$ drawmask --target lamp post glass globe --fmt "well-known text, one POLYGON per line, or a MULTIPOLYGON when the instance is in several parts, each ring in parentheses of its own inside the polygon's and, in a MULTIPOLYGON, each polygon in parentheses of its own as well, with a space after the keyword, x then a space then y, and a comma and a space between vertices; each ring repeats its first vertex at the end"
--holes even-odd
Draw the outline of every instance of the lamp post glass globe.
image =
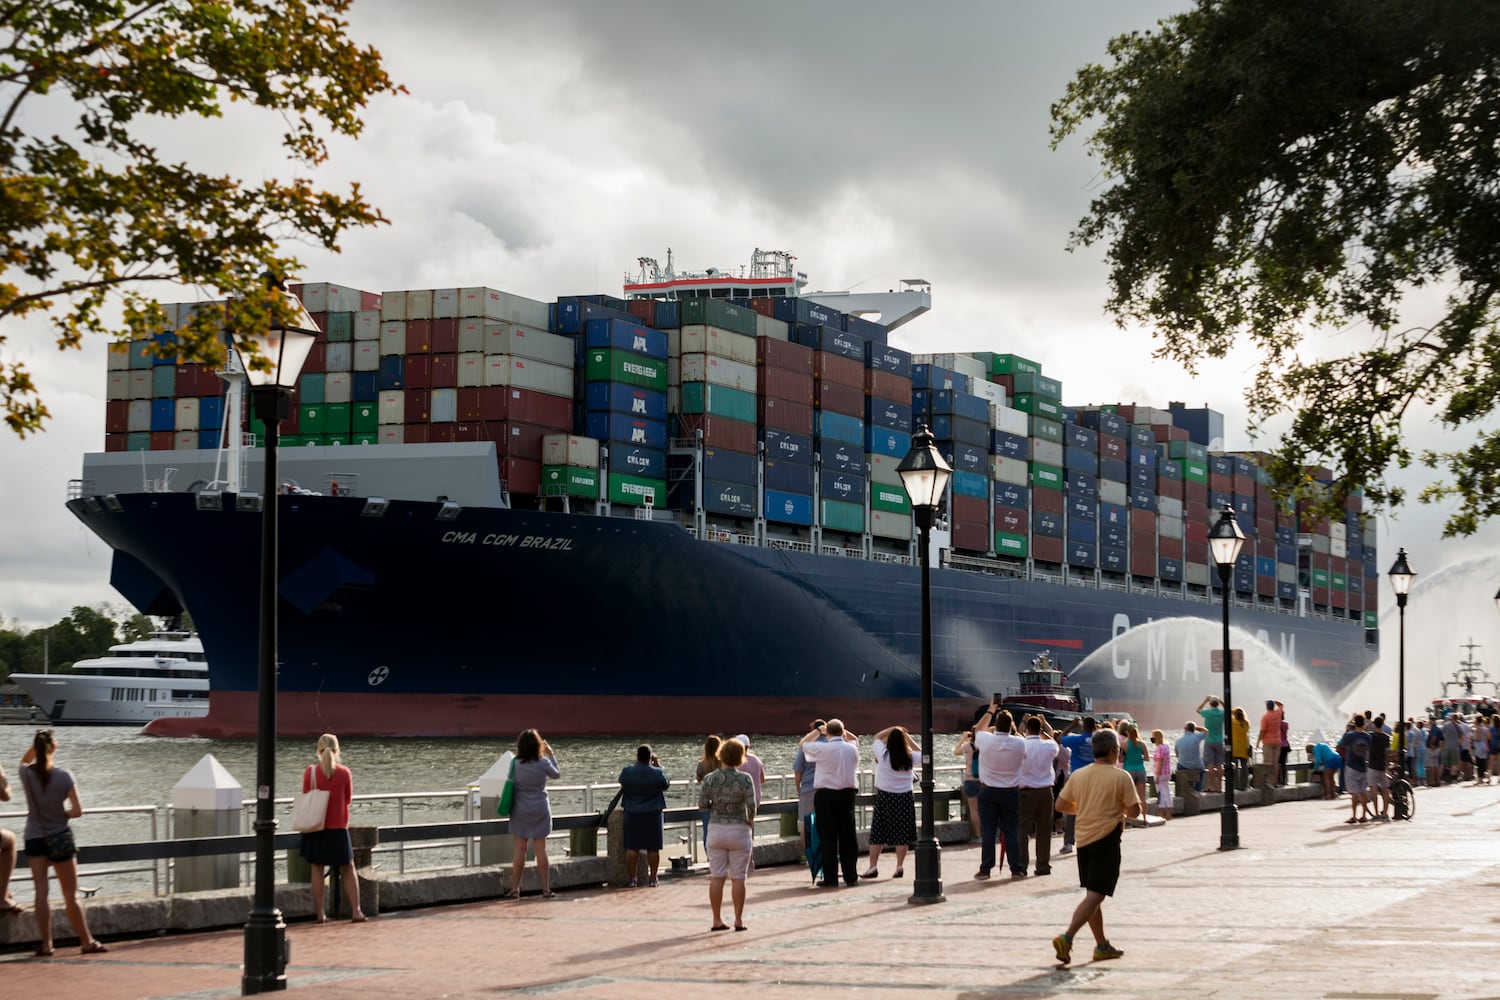
POLYGON ((234 334, 234 347, 251 388, 272 386, 286 390, 293 389, 319 333, 319 328, 300 300, 283 290, 284 303, 292 317, 291 322, 275 324, 265 330, 239 331, 234 334), (251 368, 251 356, 241 345, 255 345, 255 354, 269 361, 269 368, 251 368))
POLYGON ((919 426, 908 452, 896 468, 914 508, 925 508, 929 511, 935 511, 942 501, 952 469, 937 450, 934 439, 926 424, 919 426))
POLYGON ((1238 558, 1245 541, 1245 535, 1238 525, 1234 508, 1227 503, 1220 513, 1218 521, 1213 524, 1209 533, 1209 546, 1214 560, 1221 568, 1227 566, 1232 567, 1238 558))

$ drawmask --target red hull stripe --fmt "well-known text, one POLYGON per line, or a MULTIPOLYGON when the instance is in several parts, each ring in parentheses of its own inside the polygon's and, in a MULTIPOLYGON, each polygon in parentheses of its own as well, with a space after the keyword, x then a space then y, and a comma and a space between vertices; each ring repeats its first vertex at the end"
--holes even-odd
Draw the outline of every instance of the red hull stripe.
POLYGON ((1343 665, 1341 661, 1337 661, 1315 658, 1310 659, 1310 665, 1314 667, 1334 667, 1343 665))
POLYGON ((1083 649, 1083 640, 1079 639, 1019 639, 1024 643, 1044 646, 1079 650, 1083 649))

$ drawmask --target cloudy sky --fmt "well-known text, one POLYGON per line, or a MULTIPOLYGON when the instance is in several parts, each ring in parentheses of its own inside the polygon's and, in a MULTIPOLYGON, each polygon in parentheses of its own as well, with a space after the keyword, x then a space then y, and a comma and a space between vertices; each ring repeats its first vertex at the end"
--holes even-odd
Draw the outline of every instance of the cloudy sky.
MULTIPOLYGON (((333 187, 356 179, 392 225, 350 236, 340 256, 304 252, 305 280, 327 280, 371 290, 488 284, 540 299, 591 291, 616 293, 638 255, 663 259, 670 246, 680 267, 736 267, 757 247, 795 252, 813 288, 881 290, 913 276, 933 282, 933 310, 893 338, 913 351, 1011 350, 1035 359, 1063 383, 1067 403, 1205 401, 1226 412, 1229 448, 1249 448, 1241 399, 1254 359, 1245 353, 1205 367, 1195 377, 1153 360, 1150 330, 1117 328, 1102 312, 1106 277, 1098 252, 1067 253, 1066 238, 1101 181, 1080 140, 1048 150, 1048 110, 1078 66, 1103 58, 1109 36, 1149 26, 1182 3, 829 2, 753 4, 408 2, 360 0, 353 15, 353 37, 376 46, 409 95, 376 103, 360 141, 334 143, 332 162, 314 178, 333 187)), ((0 617, 34 626, 53 622, 74 605, 121 601, 108 585, 109 553, 63 507, 66 481, 78 475, 83 453, 103 448, 104 345, 62 355, 18 326, 5 349, 28 358, 55 418, 45 434, 22 441, 0 435, 0 617)), ((293 173, 276 155, 277 122, 235 112, 224 123, 168 123, 154 132, 160 142, 208 167, 255 178, 293 173)), ((1478 558, 1478 579, 1500 579, 1493 527, 1462 544, 1440 541, 1441 511, 1414 506, 1381 519, 1382 562, 1403 544, 1423 574, 1478 558)), ((1483 607, 1443 621, 1422 653, 1434 677, 1457 657, 1454 633, 1500 644, 1500 623, 1485 587, 1483 607)), ((1444 441, 1419 412, 1408 429, 1418 441, 1444 441)), ((194 298, 195 292, 162 292, 167 301, 194 298)))

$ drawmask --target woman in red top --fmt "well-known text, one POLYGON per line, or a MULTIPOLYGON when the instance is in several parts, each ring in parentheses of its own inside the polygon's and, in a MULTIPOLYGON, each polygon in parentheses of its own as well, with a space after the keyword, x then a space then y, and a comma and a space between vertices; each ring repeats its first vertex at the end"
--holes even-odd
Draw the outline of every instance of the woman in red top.
POLYGON ((352 776, 350 770, 339 762, 339 741, 334 734, 323 734, 317 741, 318 764, 309 766, 304 773, 302 789, 306 793, 314 788, 329 791, 329 796, 323 831, 302 834, 299 852, 311 867, 311 886, 316 923, 326 923, 324 871, 326 867, 337 867, 340 871, 353 922, 364 922, 366 918, 361 910, 357 875, 353 863, 352 845, 348 830, 350 804, 352 800, 352 776))

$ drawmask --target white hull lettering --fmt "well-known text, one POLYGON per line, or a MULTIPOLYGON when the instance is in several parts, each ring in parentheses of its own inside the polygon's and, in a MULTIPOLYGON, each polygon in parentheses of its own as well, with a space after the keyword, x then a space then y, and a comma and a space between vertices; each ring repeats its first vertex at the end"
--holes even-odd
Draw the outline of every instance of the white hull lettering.
POLYGON ((1111 640, 1112 669, 1114 677, 1121 680, 1128 679, 1131 668, 1131 661, 1128 657, 1122 659, 1120 655, 1120 645, 1112 641, 1129 630, 1131 626, 1128 616, 1122 613, 1116 613, 1113 618, 1111 640))
POLYGON ((573 539, 569 538, 538 536, 526 536, 498 533, 488 533, 481 537, 477 533, 471 532, 449 531, 442 536, 442 542, 448 544, 479 544, 496 547, 539 548, 556 551, 571 551, 573 539))

